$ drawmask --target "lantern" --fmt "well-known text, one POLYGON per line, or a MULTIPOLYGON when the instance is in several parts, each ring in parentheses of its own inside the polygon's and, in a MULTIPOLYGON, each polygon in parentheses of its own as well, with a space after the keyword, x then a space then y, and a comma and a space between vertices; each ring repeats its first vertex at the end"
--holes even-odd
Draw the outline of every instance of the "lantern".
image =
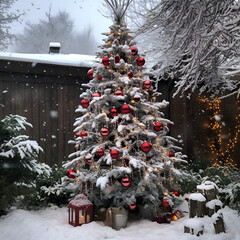
POLYGON ((131 46, 130 48, 132 56, 134 56, 138 54, 138 50, 135 46, 131 46))
POLYGON ((143 66, 145 63, 145 59, 143 57, 139 57, 136 61, 137 65, 139 66, 143 66))
POLYGON ((105 149, 101 148, 97 151, 96 155, 97 153, 97 157, 98 156, 100 157, 104 155, 104 150, 105 149))
POLYGON ((123 92, 121 90, 117 90, 115 93, 115 96, 123 96, 123 92))
POLYGON ((110 153, 112 159, 114 159, 118 158, 119 154, 120 153, 116 150, 112 150, 110 153))
POLYGON ((87 76, 91 79, 93 79, 93 73, 94 73, 93 69, 90 69, 87 74, 89 75, 87 76))
POLYGON ((168 154, 169 157, 174 157, 174 153, 170 151, 168 154))
POLYGON ((168 199, 164 198, 162 201, 163 208, 164 207, 166 208, 170 206, 169 203, 168 199))
POLYGON ((162 130, 163 128, 163 124, 159 122, 156 122, 154 125, 154 130, 157 131, 157 132, 162 130))
POLYGON ((121 109, 121 111, 123 114, 127 114, 130 113, 130 109, 131 110, 129 106, 130 105, 124 104, 121 109))
POLYGON ((131 183, 131 181, 129 177, 127 176, 126 176, 122 178, 121 183, 124 187, 129 187, 131 183))
POLYGON ((83 138, 89 135, 88 134, 86 131, 82 131, 80 134, 80 137, 83 138))
POLYGON ((130 210, 134 210, 136 207, 137 205, 134 201, 129 207, 130 210))
POLYGON ((134 76, 133 72, 131 70, 128 74, 128 77, 131 78, 134 76))
POLYGON ((145 89, 149 89, 151 86, 151 81, 150 80, 146 80, 145 82, 144 80, 143 86, 145 89))
POLYGON ((98 80, 101 81, 102 80, 102 76, 100 75, 98 75, 98 80))
POLYGON ((109 66, 110 62, 110 61, 108 57, 104 57, 102 60, 102 64, 105 66, 109 66))
POLYGON ((103 137, 104 137, 108 136, 110 132, 109 132, 108 128, 101 128, 100 132, 103 137))
POLYGON ((110 112, 113 117, 118 116, 118 112, 117 109, 113 108, 113 110, 112 108, 110 112))
POLYGON ((75 198, 69 202, 69 224, 73 225, 74 226, 80 226, 83 224, 85 224, 93 221, 93 204, 89 201, 85 195, 81 194, 80 194, 76 196, 75 197, 75 198))
POLYGON ((72 175, 72 173, 76 173, 77 172, 73 169, 69 169, 71 170, 68 170, 67 174, 68 178, 70 178, 74 179, 75 177, 76 176, 72 175))
POLYGON ((148 153, 152 148, 152 147, 149 142, 144 142, 143 144, 142 142, 141 149, 144 153, 148 153))
POLYGON ((120 61, 120 57, 121 56, 117 55, 115 57, 115 63, 119 63, 120 61))
POLYGON ((88 99, 84 99, 81 101, 81 105, 83 108, 87 108, 89 105, 89 100, 88 99))

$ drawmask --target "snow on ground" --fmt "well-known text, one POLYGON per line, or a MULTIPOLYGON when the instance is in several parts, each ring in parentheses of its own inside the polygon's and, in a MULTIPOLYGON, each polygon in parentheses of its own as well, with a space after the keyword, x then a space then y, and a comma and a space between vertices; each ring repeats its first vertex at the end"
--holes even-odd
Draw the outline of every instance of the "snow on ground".
POLYGON ((198 237, 188 234, 183 234, 184 222, 188 220, 187 213, 184 218, 169 224, 160 224, 146 220, 137 221, 129 223, 127 228, 116 231, 109 227, 104 226, 103 222, 94 222, 78 227, 74 227, 68 224, 68 212, 66 207, 60 208, 54 206, 46 209, 36 211, 12 210, 8 215, 0 217, 0 239, 7 240, 72 240, 80 239, 83 240, 135 240, 157 240, 161 239, 166 240, 240 240, 240 217, 237 212, 227 207, 223 209, 224 220, 227 228, 227 233, 215 235, 213 226, 210 218, 208 216, 201 219, 204 223, 204 233, 202 236, 198 237))

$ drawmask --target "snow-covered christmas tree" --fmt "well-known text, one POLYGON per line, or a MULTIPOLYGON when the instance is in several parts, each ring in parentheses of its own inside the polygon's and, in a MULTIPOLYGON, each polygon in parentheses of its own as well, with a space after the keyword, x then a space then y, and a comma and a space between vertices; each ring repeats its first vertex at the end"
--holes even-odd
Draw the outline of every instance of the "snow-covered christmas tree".
POLYGON ((108 33, 103 33, 106 37, 100 51, 96 54, 100 61, 87 72, 91 81, 83 86, 88 89, 80 95, 81 103, 76 112, 81 113, 81 117, 77 118, 75 123, 76 129, 75 152, 70 155, 71 160, 64 166, 69 169, 68 174, 71 187, 76 186, 79 192, 86 194, 96 207, 122 207, 126 209, 149 209, 154 216, 159 216, 160 207, 164 209, 172 205, 172 193, 177 191, 177 171, 174 167, 174 163, 179 160, 176 156, 177 147, 173 143, 174 139, 168 135, 171 122, 163 116, 161 109, 167 107, 167 101, 158 102, 157 98, 160 94, 155 90, 149 74, 145 67, 145 59, 139 54, 129 30, 123 20, 127 5, 116 4, 112 1, 105 1, 114 14, 115 20, 108 33))

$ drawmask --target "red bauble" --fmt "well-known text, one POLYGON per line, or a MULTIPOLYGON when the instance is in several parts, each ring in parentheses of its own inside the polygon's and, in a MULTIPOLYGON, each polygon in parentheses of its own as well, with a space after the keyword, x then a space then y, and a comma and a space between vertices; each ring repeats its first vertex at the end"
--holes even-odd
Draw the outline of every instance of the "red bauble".
POLYGON ((80 137, 83 138, 89 135, 88 134, 86 131, 82 131, 80 134, 80 137))
POLYGON ((123 92, 121 90, 117 90, 115 93, 115 96, 123 96, 123 92))
POLYGON ((143 86, 145 89, 149 89, 151 86, 151 81, 150 80, 146 80, 145 82, 144 80, 143 86))
POLYGON ((172 192, 175 196, 179 197, 180 195, 180 193, 176 190, 172 192))
POLYGON ((104 137, 108 136, 110 132, 109 132, 108 128, 101 128, 100 132, 103 137, 104 137))
POLYGON ((134 94, 133 100, 136 102, 138 102, 140 99, 141 98, 140 95, 136 94, 135 96, 134 94))
POLYGON ((81 105, 83 108, 87 108, 89 105, 89 100, 88 99, 84 99, 81 101, 81 105))
POLYGON ((104 150, 105 149, 101 148, 97 151, 96 155, 97 153, 97 157, 98 156, 100 157, 104 155, 104 150))
POLYGON ((168 129, 170 129, 170 124, 168 122, 167 125, 168 129))
POLYGON ((112 150, 110 153, 112 159, 115 159, 119 157, 119 152, 116 150, 112 150))
POLYGON ((138 54, 138 50, 135 46, 131 46, 130 48, 132 56, 134 56, 138 54))
POLYGON ((162 130, 163 128, 163 124, 159 122, 156 122, 154 126, 154 130, 157 131, 157 132, 162 130))
POLYGON ((166 208, 170 206, 169 203, 168 199, 164 198, 162 201, 162 205, 166 208))
POLYGON ((131 183, 131 181, 129 177, 127 176, 126 176, 122 178, 121 183, 124 187, 129 187, 131 183))
POLYGON ((144 142, 143 144, 142 142, 141 149, 144 153, 148 153, 152 148, 151 144, 148 142, 144 142))
POLYGON ((130 160, 128 159, 124 159, 125 166, 129 167, 129 164, 130 160))
POLYGON ((88 164, 91 164, 92 162, 92 158, 87 158, 85 159, 88 164))
POLYGON ((170 151, 168 154, 169 157, 174 157, 174 153, 170 151))
POLYGON ((131 78, 134 76, 133 72, 131 70, 128 74, 128 77, 131 78))
POLYGON ((67 174, 68 178, 70 178, 74 179, 75 177, 76 176, 72 175, 72 173, 76 173, 77 172, 73 169, 69 169, 71 170, 68 170, 67 174))
POLYGON ((137 205, 134 201, 129 207, 130 210, 134 210, 136 207, 137 205))
POLYGON ((101 95, 97 92, 92 95, 94 97, 101 97, 101 95))
POLYGON ((143 66, 145 63, 145 59, 143 57, 139 57, 136 61, 137 65, 139 66, 143 66))
POLYGON ((109 66, 110 62, 110 61, 108 57, 104 57, 102 60, 102 64, 105 66, 109 66))
POLYGON ((130 105, 124 104, 121 109, 121 111, 123 114, 127 114, 130 113, 131 110, 129 106, 130 105))
POLYGON ((75 141, 80 135, 80 132, 77 132, 74 136, 75 141))
POLYGON ((117 55, 115 57, 115 63, 119 63, 120 61, 120 57, 121 56, 117 55))
POLYGON ((100 75, 98 75, 98 80, 101 81, 102 80, 102 76, 100 75))
POLYGON ((89 75, 87 76, 91 79, 93 79, 93 73, 94 73, 93 69, 90 69, 87 74, 89 75))
POLYGON ((118 116, 118 112, 117 109, 113 108, 113 110, 112 108, 110 112, 113 117, 118 116))

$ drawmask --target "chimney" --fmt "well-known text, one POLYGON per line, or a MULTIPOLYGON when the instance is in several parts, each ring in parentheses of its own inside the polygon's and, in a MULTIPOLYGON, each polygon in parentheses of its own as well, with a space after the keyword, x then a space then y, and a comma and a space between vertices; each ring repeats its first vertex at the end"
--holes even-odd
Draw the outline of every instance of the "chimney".
POLYGON ((49 45, 49 54, 61 53, 60 52, 61 44, 58 42, 50 42, 49 45))

